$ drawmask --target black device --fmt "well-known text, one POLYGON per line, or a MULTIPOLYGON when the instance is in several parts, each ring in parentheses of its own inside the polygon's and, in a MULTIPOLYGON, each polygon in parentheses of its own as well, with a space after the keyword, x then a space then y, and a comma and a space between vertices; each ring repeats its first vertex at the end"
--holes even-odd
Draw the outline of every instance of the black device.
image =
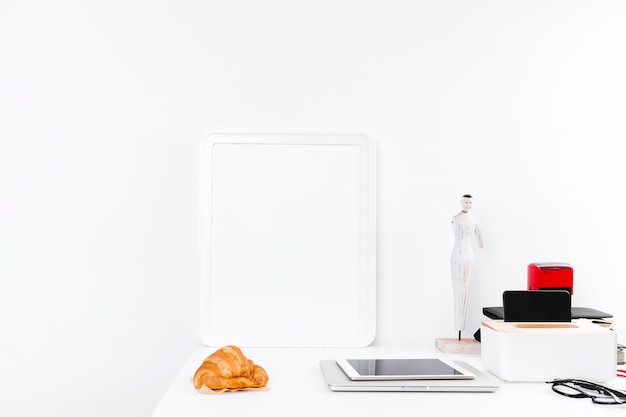
POLYGON ((564 290, 537 290, 535 291, 505 291, 503 294, 503 318, 505 322, 570 322, 572 318, 571 311, 571 296, 569 292, 564 290))

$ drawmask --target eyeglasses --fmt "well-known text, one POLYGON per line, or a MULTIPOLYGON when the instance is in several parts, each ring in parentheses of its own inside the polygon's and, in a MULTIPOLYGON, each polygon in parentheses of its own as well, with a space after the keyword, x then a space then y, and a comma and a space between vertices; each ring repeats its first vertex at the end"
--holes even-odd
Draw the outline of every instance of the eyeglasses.
POLYGON ((561 379, 546 382, 552 384, 552 390, 558 394, 573 398, 590 398, 595 404, 611 405, 626 404, 626 392, 615 390, 592 382, 576 379, 561 379))

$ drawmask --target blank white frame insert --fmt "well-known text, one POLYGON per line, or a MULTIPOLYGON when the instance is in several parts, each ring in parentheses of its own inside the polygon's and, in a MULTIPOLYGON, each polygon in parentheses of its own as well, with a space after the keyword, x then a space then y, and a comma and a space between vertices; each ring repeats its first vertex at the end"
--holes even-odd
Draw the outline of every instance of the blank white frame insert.
POLYGON ((208 347, 229 344, 253 347, 358 347, 370 345, 375 335, 376 310, 375 249, 375 151, 372 141, 361 135, 211 133, 205 139, 202 154, 201 203, 201 338, 208 347))

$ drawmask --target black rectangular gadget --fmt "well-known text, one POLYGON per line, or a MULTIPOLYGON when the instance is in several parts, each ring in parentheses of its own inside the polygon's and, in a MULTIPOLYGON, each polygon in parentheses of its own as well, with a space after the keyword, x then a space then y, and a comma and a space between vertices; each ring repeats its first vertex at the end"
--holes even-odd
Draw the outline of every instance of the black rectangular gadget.
POLYGON ((571 322, 571 296, 568 291, 562 290, 537 290, 535 291, 505 291, 503 294, 503 318, 505 322, 571 322))

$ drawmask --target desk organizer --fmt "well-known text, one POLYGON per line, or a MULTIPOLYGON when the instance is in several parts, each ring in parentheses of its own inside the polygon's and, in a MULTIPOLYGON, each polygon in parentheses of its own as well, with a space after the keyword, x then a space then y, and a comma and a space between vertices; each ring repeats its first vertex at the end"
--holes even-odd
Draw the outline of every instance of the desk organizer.
POLYGON ((580 319, 568 323, 538 322, 505 322, 501 320, 486 320, 481 323, 481 348, 482 362, 486 369, 505 381, 513 382, 517 381, 534 382, 547 381, 559 378, 577 378, 600 382, 614 379, 616 372, 617 335, 614 331, 588 320, 580 319))

